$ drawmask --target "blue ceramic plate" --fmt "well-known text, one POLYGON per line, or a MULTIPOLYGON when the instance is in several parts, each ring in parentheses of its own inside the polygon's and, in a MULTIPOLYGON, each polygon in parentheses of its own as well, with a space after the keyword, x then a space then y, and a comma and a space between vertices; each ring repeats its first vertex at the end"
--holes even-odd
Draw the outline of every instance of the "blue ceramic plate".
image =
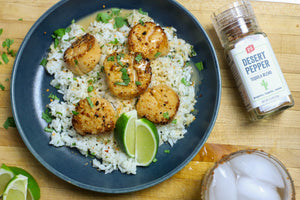
POLYGON ((204 30, 197 20, 183 7, 175 1, 169 0, 143 0, 139 1, 133 0, 86 0, 83 4, 81 0, 65 0, 57 3, 38 19, 26 36, 20 48, 14 64, 11 82, 11 97, 13 113, 19 132, 25 144, 40 163, 57 176, 70 183, 89 190, 107 193, 122 193, 141 190, 157 184, 172 176, 189 163, 202 147, 209 135, 215 122, 220 102, 221 84, 217 58, 213 46, 204 30), (71 149, 66 147, 58 148, 49 145, 50 135, 44 132, 46 123, 41 117, 42 113, 49 102, 48 96, 49 92, 56 93, 55 88, 50 86, 51 76, 39 65, 41 61, 47 54, 49 46, 53 42, 51 35, 56 29, 68 26, 73 19, 78 20, 94 12, 101 10, 104 4, 106 8, 117 7, 127 9, 141 9, 149 13, 154 20, 164 26, 172 26, 176 28, 178 37, 182 38, 193 45, 198 55, 192 58, 193 62, 203 61, 204 65, 202 84, 197 86, 196 120, 188 128, 188 133, 171 148, 167 144, 160 146, 157 156, 157 162, 147 167, 138 167, 136 175, 128 175, 115 171, 109 175, 99 172, 89 164, 85 167, 85 163, 90 163, 91 158, 72 153, 71 149), (171 149, 169 154, 164 153, 164 149, 171 149), (50 91, 46 92, 47 87, 50 91))

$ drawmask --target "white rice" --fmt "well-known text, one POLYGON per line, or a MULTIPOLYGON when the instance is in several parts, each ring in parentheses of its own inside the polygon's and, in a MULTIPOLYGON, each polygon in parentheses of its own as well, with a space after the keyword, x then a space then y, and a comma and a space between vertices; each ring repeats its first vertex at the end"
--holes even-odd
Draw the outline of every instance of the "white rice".
MULTIPOLYGON (((71 31, 67 33, 61 38, 59 38, 59 44, 55 49, 53 43, 50 47, 50 51, 47 58, 48 62, 46 66, 47 72, 55 77, 50 84, 55 87, 59 86, 58 92, 63 95, 63 101, 55 100, 48 105, 50 112, 54 117, 48 127, 53 129, 51 136, 50 144, 57 147, 66 146, 77 149, 85 156, 92 155, 96 157, 93 161, 93 166, 101 171, 109 173, 115 170, 119 170, 123 173, 136 174, 137 163, 134 159, 129 157, 119 149, 115 141, 113 133, 102 135, 94 135, 80 136, 72 127, 72 113, 75 109, 75 104, 88 96, 105 98, 114 106, 119 114, 135 109, 135 104, 137 99, 127 100, 122 100, 115 97, 111 94, 105 81, 105 74, 101 71, 101 67, 106 56, 114 52, 128 52, 126 45, 117 45, 109 44, 110 41, 118 40, 119 44, 127 43, 127 37, 131 28, 141 20, 145 22, 154 20, 149 17, 133 9, 133 13, 128 18, 129 26, 124 26, 118 30, 113 28, 114 19, 107 24, 95 21, 91 23, 86 31, 79 25, 75 23, 71 24, 71 31), (82 76, 77 76, 68 70, 63 60, 63 53, 77 38, 83 35, 87 32, 95 36, 100 46, 102 46, 102 55, 99 64, 90 72, 82 76), (92 81, 94 89, 90 94, 87 90, 89 85, 88 81, 92 81)), ((191 48, 192 46, 181 39, 177 38, 175 29, 171 27, 163 27, 167 35, 170 46, 170 51, 168 55, 151 61, 152 75, 152 81, 149 87, 163 83, 171 87, 176 91, 180 98, 180 106, 175 118, 176 123, 172 123, 157 126, 160 138, 160 144, 167 142, 172 146, 187 133, 186 128, 195 118, 191 112, 194 110, 195 98, 195 87, 191 80, 192 67, 184 64, 190 60, 191 48), (182 78, 191 83, 191 86, 186 86, 181 82, 182 78)))

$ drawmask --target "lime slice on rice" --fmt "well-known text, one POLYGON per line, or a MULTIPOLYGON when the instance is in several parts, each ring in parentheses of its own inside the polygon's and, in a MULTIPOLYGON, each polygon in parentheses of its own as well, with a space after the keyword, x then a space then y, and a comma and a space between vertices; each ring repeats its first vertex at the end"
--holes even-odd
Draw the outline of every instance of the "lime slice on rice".
POLYGON ((114 132, 114 134, 115 138, 118 143, 120 148, 130 157, 134 158, 135 156, 135 147, 136 127, 137 113, 136 109, 126 113, 124 113, 118 118, 114 132))
POLYGON ((156 127, 153 123, 148 120, 144 118, 141 119, 137 120, 136 121, 136 159, 139 166, 146 166, 150 165, 154 158, 155 158, 159 144, 159 138, 158 133, 156 127))
POLYGON ((2 165, 0 169, 0 196, 2 196, 5 189, 10 180, 14 177, 14 173, 12 172, 10 168, 3 164, 2 165))
POLYGON ((26 200, 27 191, 28 179, 26 176, 20 174, 18 175, 17 175, 12 179, 10 181, 7 185, 4 191, 3 196, 3 200, 26 200))
POLYGON ((9 167, 14 174, 16 175, 20 174, 25 176, 28 177, 27 197, 27 200, 39 200, 40 198, 40 189, 38 184, 31 174, 30 174, 26 171, 23 169, 16 167, 9 167))

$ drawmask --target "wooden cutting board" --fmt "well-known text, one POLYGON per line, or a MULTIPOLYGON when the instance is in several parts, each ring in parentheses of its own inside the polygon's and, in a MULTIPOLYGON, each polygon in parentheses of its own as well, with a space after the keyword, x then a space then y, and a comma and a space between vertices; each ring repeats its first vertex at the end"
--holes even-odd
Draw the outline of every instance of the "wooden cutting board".
MULTIPOLYGON (((12 116, 10 97, 10 79, 14 58, 9 57, 9 63, 0 65, 0 83, 6 87, 4 91, 0 90, 0 163, 21 167, 29 171, 37 180, 41 188, 41 199, 49 200, 56 199, 134 199, 181 199, 194 200, 199 199, 201 180, 206 171, 218 160, 224 155, 241 149, 256 148, 261 149, 273 155, 283 162, 288 169, 294 181, 296 192, 296 199, 300 199, 300 67, 300 4, 295 4, 264 2, 252 2, 258 21, 262 29, 268 36, 295 101, 295 106, 271 118, 253 123, 248 120, 242 101, 235 86, 231 73, 227 64, 219 41, 211 23, 210 16, 217 8, 229 1, 217 0, 206 1, 202 0, 180 0, 179 2, 190 11, 200 22, 208 34, 215 48, 219 59, 222 81, 222 94, 219 114, 213 130, 204 147, 186 167, 169 179, 157 185, 142 191, 127 194, 115 195, 97 193, 84 190, 70 184, 58 178, 44 168, 33 156, 25 146, 16 128, 5 129, 2 125, 8 117, 12 116)), ((27 32, 36 20, 48 9, 58 1, 56 0, 0 0, 0 27, 4 30, 0 38, 1 42, 7 38, 14 39, 14 43, 11 48, 16 52, 27 32)), ((1 53, 5 50, 0 46, 1 53)))

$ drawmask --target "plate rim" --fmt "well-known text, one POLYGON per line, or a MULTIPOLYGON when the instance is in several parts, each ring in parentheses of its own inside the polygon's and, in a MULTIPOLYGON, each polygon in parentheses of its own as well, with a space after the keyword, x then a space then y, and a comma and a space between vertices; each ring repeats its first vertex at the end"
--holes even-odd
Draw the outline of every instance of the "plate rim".
POLYGON ((221 83, 222 83, 219 66, 218 58, 213 45, 210 39, 205 30, 193 14, 182 5, 174 0, 168 0, 168 2, 174 5, 185 12, 201 30, 208 43, 209 48, 212 54, 216 68, 216 76, 218 81, 216 85, 217 87, 216 96, 216 100, 214 106, 215 109, 210 122, 204 134, 203 141, 203 145, 198 145, 186 159, 182 163, 178 165, 168 173, 160 177, 149 182, 138 185, 133 187, 120 189, 108 188, 101 187, 89 185, 73 179, 65 175, 57 170, 45 161, 30 144, 22 127, 18 117, 18 112, 16 108, 15 97, 15 89, 14 87, 16 72, 18 68, 22 53, 29 39, 32 34, 43 20, 47 17, 54 11, 61 6, 70 0, 63 0, 56 3, 42 14, 37 20, 31 27, 27 33, 20 46, 14 62, 12 71, 11 75, 10 92, 10 97, 13 116, 19 133, 26 146, 36 159, 41 164, 49 171, 56 176, 65 181, 83 189, 97 192, 114 194, 115 193, 125 193, 137 191, 145 189, 151 187, 160 183, 166 180, 174 175, 182 169, 195 157, 207 140, 214 126, 219 112, 221 96, 221 83))

